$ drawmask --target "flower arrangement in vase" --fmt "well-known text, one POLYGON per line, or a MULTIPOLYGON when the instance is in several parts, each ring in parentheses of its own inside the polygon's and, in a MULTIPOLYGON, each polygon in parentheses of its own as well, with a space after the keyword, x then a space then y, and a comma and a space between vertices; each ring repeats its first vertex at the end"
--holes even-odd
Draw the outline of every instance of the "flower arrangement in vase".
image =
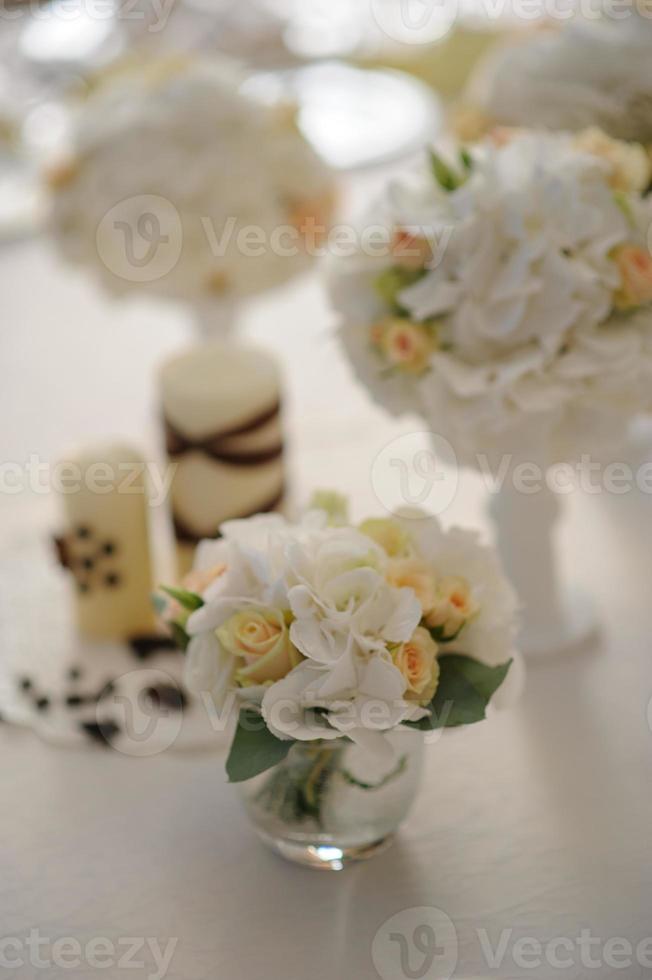
POLYGON ((201 543, 194 567, 180 589, 168 589, 162 613, 187 652, 186 680, 190 689, 209 699, 220 713, 238 709, 238 722, 226 766, 230 780, 242 785, 247 810, 261 838, 288 858, 317 867, 336 868, 385 846, 408 811, 418 787, 423 739, 429 731, 474 723, 484 718, 488 705, 505 703, 520 684, 520 659, 513 646, 516 600, 493 552, 480 544, 475 533, 457 529, 444 531, 435 520, 415 511, 387 519, 370 519, 355 527, 346 521, 339 497, 321 495, 315 503, 329 509, 312 509, 296 524, 276 514, 224 523, 220 540, 201 543))
POLYGON ((227 58, 202 59, 184 55, 122 64, 101 74, 73 121, 69 148, 48 171, 51 204, 49 226, 53 239, 68 260, 92 269, 110 294, 144 293, 191 304, 203 336, 225 334, 239 302, 245 297, 268 289, 305 270, 313 260, 320 237, 326 234, 334 206, 334 182, 330 171, 299 132, 294 105, 268 105, 246 91, 247 74, 227 58))
MULTIPOLYGON (((472 148, 458 147, 447 159, 431 150, 426 166, 391 183, 369 214, 384 229, 385 250, 363 251, 331 261, 330 280, 333 302, 341 317, 339 336, 356 371, 378 402, 394 413, 417 412, 436 434, 449 439, 461 463, 471 466, 530 461, 547 471, 554 463, 577 460, 581 454, 621 442, 633 416, 652 407, 652 256, 647 245, 652 205, 645 195, 651 176, 650 159, 642 146, 614 141, 594 129, 574 135, 500 129, 472 148)), ((523 501, 510 491, 509 477, 494 507, 503 558, 524 602, 523 652, 556 651, 582 637, 590 623, 563 606, 554 566, 550 536, 559 502, 547 488, 523 501), (519 535, 527 523, 530 537, 526 547, 519 535)))

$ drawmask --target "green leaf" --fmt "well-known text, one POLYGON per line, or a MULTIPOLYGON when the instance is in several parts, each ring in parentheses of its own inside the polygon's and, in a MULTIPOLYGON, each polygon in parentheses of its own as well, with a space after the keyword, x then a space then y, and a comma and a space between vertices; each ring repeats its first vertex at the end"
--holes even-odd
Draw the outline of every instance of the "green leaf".
POLYGON ((445 630, 445 626, 427 627, 428 631, 437 644, 444 644, 452 642, 457 639, 467 623, 463 623, 454 634, 447 636, 445 630))
POLYGON ((271 768, 285 759, 295 740, 279 740, 268 729, 261 715, 253 709, 246 707, 241 709, 237 727, 226 765, 227 774, 231 783, 243 782, 271 768))
POLYGON ((441 188, 449 192, 456 190, 463 182, 459 176, 454 171, 432 148, 429 152, 431 167, 432 171, 437 182, 441 188))
POLYGON ((462 147, 459 152, 460 161, 462 165, 467 172, 471 172, 474 166, 474 162, 472 156, 466 147, 462 147))
POLYGON ((431 715, 418 722, 408 724, 425 731, 448 727, 455 727, 479 722, 485 718, 487 705, 494 694, 503 683, 513 660, 494 667, 489 667, 468 656, 455 654, 439 656, 440 675, 439 684, 430 706, 431 715))
POLYGON ((615 190, 613 193, 614 201, 624 215, 631 228, 636 226, 636 218, 630 198, 628 194, 621 190, 615 190))
POLYGON ((173 640, 182 651, 186 651, 190 642, 190 637, 182 626, 175 622, 169 623, 169 626, 173 640))
POLYGON ((407 316, 408 312, 400 303, 397 297, 401 291, 417 282, 428 271, 424 269, 415 269, 393 266, 384 270, 376 279, 374 285, 379 296, 398 316, 407 316))
POLYGON ((164 596, 159 593, 153 593, 150 598, 151 598, 151 602, 154 609, 158 615, 163 615, 167 608, 168 603, 164 596))
POLYGON ((165 586, 161 586, 162 590, 174 599, 179 602, 182 607, 191 612, 195 611, 204 605, 204 600, 197 594, 186 590, 165 586))

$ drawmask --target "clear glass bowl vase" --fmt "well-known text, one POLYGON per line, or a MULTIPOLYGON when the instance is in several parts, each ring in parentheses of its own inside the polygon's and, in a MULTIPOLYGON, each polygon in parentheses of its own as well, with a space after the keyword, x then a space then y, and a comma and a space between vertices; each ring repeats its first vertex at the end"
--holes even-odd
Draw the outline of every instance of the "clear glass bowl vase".
POLYGON ((345 739, 296 743, 284 761, 259 776, 239 786, 249 816, 260 838, 275 851, 294 862, 325 870, 341 870, 347 863, 371 857, 387 847, 412 806, 420 784, 423 754, 423 734, 417 731, 398 729, 386 735, 395 751, 392 759, 382 758, 345 739))

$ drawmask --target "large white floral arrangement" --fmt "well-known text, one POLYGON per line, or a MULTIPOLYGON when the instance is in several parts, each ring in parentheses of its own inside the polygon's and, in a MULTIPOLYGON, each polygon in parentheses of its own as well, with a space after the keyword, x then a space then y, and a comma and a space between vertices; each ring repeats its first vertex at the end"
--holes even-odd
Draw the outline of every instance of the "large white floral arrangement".
MULTIPOLYGON (((539 126, 560 130, 577 130, 597 125, 614 137, 652 144, 652 6, 639 12, 633 4, 621 17, 586 20, 578 16, 557 30, 537 31, 518 38, 492 52, 476 69, 465 97, 468 106, 476 109, 493 124, 539 126)), ((460 119, 472 121, 473 113, 463 113, 460 119)))
POLYGON ((432 151, 428 164, 403 179, 395 180, 369 214, 369 222, 383 228, 370 255, 363 249, 332 261, 330 277, 334 304, 341 315, 339 335, 358 374, 381 404, 396 412, 418 412, 436 432, 449 438, 465 463, 477 463, 477 455, 523 450, 542 460, 566 459, 596 442, 618 437, 633 412, 649 409, 652 402, 652 259, 647 245, 652 207, 643 194, 650 181, 650 161, 642 147, 613 141, 594 129, 577 135, 501 130, 478 145, 451 153, 447 162, 432 151))
POLYGON ((67 259, 92 268, 109 290, 119 293, 144 289, 183 300, 199 301, 212 297, 235 297, 265 289, 303 270, 315 252, 310 248, 328 226, 333 204, 332 175, 298 131, 294 107, 266 105, 243 90, 244 75, 234 63, 221 60, 203 61, 181 58, 127 65, 103 76, 75 119, 69 153, 49 171, 52 204, 50 228, 67 259), (165 247, 143 272, 143 257, 161 241, 165 247), (131 269, 125 249, 136 256, 131 269))
POLYGON ((457 529, 445 532, 435 520, 414 512, 391 519, 370 519, 357 526, 334 524, 326 509, 313 509, 296 525, 275 514, 225 523, 219 540, 201 543, 194 568, 180 589, 172 589, 165 614, 187 652, 186 681, 191 690, 210 699, 221 713, 240 707, 240 720, 226 768, 233 782, 248 779, 282 759, 296 742, 349 738, 370 751, 392 755, 385 733, 404 725, 426 730, 467 724, 484 718, 488 702, 502 698, 519 683, 520 661, 514 651, 515 597, 493 552, 480 544, 475 533, 457 529))

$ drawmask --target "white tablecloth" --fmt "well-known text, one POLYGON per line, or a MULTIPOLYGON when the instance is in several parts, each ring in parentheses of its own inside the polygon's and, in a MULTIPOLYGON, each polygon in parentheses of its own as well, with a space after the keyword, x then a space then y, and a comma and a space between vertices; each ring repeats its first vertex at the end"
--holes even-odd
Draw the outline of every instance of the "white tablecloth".
MULTIPOLYGON (((147 965, 127 973, 128 937, 176 943, 167 973, 169 980, 367 980, 387 978, 448 976, 456 952, 456 977, 647 977, 652 971, 652 943, 637 946, 652 934, 652 736, 650 728, 652 606, 649 595, 652 502, 635 491, 623 496, 572 496, 563 535, 564 565, 596 598, 603 626, 602 640, 578 656, 531 667, 525 696, 516 708, 467 731, 447 735, 428 748, 425 786, 396 846, 381 857, 340 874, 322 875, 285 864, 258 844, 223 773, 224 742, 216 738, 215 752, 159 755, 141 760, 98 749, 57 750, 26 730, 0 725, 3 781, 0 826, 0 951, 8 977, 96 975, 83 961, 77 970, 35 967, 25 944, 33 928, 50 942, 69 936, 81 945, 105 936, 103 976, 158 976, 151 952, 132 956, 147 965), (433 908, 451 918, 456 934, 437 932, 439 945, 432 962, 413 945, 420 925, 443 920, 433 908), (399 933, 411 957, 401 966, 399 933)), ((156 432, 154 365, 188 340, 191 327, 181 311, 105 301, 85 278, 59 266, 41 243, 30 240, 0 252, 1 459, 23 462, 33 453, 48 461, 74 439, 119 434, 151 446, 156 432)), ((295 500, 304 499, 313 487, 338 485, 353 495, 355 516, 382 511, 370 479, 374 459, 391 439, 421 427, 416 422, 392 422, 374 408, 353 381, 328 333, 332 320, 317 279, 308 278, 250 306, 244 332, 283 356, 287 377, 287 412, 295 500)), ((47 523, 55 508, 52 496, 0 494, 0 529, 5 533, 36 514, 47 523)), ((478 477, 463 474, 460 489, 444 520, 483 524, 484 493, 478 477)))

